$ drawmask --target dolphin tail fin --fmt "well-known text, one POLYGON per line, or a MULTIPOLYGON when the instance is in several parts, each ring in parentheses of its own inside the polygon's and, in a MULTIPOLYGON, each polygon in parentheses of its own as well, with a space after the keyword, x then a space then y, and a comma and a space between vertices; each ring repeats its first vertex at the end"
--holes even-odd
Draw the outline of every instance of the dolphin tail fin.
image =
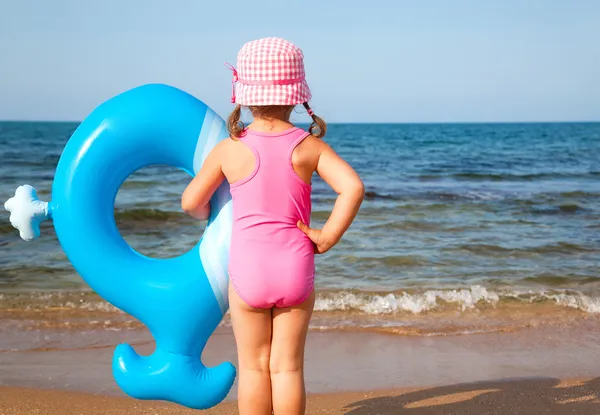
POLYGON ((228 362, 223 363, 215 367, 207 368, 198 357, 185 356, 164 351, 158 347, 152 355, 145 357, 139 356, 132 347, 123 343, 116 348, 113 360, 113 373, 116 381, 123 391, 132 397, 139 399, 149 399, 168 400, 193 409, 207 409, 220 403, 228 394, 234 382, 236 371, 234 366, 228 362))

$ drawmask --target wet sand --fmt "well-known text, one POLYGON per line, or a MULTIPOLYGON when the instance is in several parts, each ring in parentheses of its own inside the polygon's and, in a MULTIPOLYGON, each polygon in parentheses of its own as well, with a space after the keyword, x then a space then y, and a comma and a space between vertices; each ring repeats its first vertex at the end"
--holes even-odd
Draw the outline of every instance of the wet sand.
MULTIPOLYGON (((389 414, 577 414, 600 413, 600 401, 596 393, 600 388, 600 349, 600 331, 584 324, 576 328, 530 329, 516 332, 466 336, 412 337, 353 332, 324 333, 310 332, 306 360, 306 377, 309 400, 309 413, 389 414), (564 382, 558 379, 580 379, 564 382)), ((114 345, 87 349, 0 352, 0 414, 147 414, 192 413, 172 404, 140 401, 124 397, 112 378, 111 361, 114 345)), ((208 366, 226 360, 236 362, 234 342, 229 330, 219 330, 209 341, 203 359, 208 366)), ((225 402, 207 413, 214 414, 236 413, 234 402, 236 396, 235 387, 225 402)), ((152 353, 153 345, 149 336, 135 348, 142 354, 152 353)), ((130 338, 131 334, 115 332, 115 344, 130 338)))
MULTIPOLYGON (((519 377, 592 378, 600 375, 600 331, 591 324, 580 324, 576 329, 571 327, 521 330, 516 332, 461 336, 415 337, 353 332, 309 332, 306 356, 306 380, 308 393, 329 393, 443 385, 519 377)), ((0 386, 17 386, 33 388, 60 389, 122 396, 112 377, 111 368, 112 354, 116 344, 130 340, 134 337, 131 332, 114 332, 110 346, 65 350, 0 351, 0 386)), ((209 366, 226 361, 237 362, 235 344, 230 330, 222 329, 212 336, 204 352, 203 361, 209 366)), ((149 334, 137 336, 134 346, 140 354, 150 354, 154 347, 149 334)), ((236 399, 234 388, 228 399, 236 399)))

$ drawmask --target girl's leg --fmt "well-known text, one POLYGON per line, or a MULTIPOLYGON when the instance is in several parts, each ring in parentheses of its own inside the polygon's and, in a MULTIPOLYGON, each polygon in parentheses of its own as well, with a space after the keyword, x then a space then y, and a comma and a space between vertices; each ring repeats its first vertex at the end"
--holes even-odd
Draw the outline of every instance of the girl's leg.
POLYGON ((287 308, 273 309, 273 319, 270 366, 273 410, 275 415, 304 415, 306 402, 304 379, 304 353, 309 321, 311 317, 315 300, 314 291, 309 298, 302 304, 287 308))
POLYGON ((272 321, 272 309, 259 309, 251 307, 242 301, 230 284, 229 294, 231 319, 238 352, 238 403, 240 415, 272 415, 271 390, 269 364, 272 321))

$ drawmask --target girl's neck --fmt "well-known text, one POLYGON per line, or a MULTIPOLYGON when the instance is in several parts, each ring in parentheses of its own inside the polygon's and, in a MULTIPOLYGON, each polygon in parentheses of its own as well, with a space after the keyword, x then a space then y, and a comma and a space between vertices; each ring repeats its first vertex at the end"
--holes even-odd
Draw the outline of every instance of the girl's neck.
POLYGON ((258 132, 264 132, 275 133, 282 132, 294 127, 294 126, 288 119, 264 118, 255 118, 252 123, 247 128, 258 132))

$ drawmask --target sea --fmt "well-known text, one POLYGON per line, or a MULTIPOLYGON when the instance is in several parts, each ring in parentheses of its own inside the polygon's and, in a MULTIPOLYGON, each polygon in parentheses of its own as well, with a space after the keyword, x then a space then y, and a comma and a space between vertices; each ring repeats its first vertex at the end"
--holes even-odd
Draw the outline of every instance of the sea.
MULTIPOLYGON (((540 326, 568 326, 600 318, 600 123, 530 123, 516 124, 331 124, 325 140, 358 171, 366 186, 366 198, 353 225, 335 249, 317 258, 317 297, 311 331, 375 331, 397 336, 462 336, 530 330, 540 326)), ((24 243, 9 223, 8 212, 0 209, 0 350, 46 350, 95 347, 111 343, 111 333, 118 332, 133 339, 145 330, 141 323, 105 302, 91 290, 72 267, 60 247, 51 223, 43 223, 39 240, 24 243)), ((120 189, 115 204, 115 219, 124 239, 140 253, 159 258, 177 256, 192 248, 201 236, 205 224, 185 216, 180 209, 180 196, 190 179, 184 172, 165 166, 150 166, 132 174, 120 189)), ((9 199, 20 184, 33 184, 41 200, 50 200, 55 168, 66 143, 78 123, 4 122, 0 124, 0 202, 9 199)), ((326 221, 337 196, 319 177, 314 177, 312 226, 320 226, 326 221)), ((227 330, 231 322, 226 315, 220 329, 227 330)))

